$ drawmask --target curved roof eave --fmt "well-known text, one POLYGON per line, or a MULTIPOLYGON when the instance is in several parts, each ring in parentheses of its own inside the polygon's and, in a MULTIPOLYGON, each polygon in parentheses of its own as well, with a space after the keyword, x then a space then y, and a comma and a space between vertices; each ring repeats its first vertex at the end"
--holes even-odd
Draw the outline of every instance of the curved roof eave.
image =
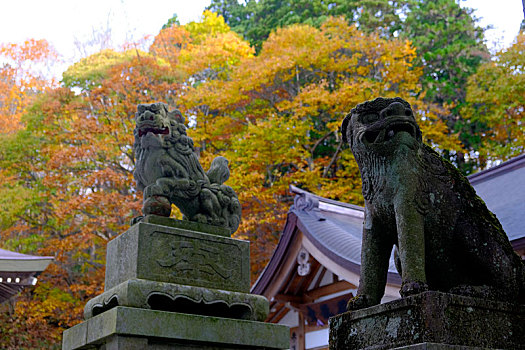
MULTIPOLYGON (((356 283, 350 280, 360 275, 361 249, 361 240, 349 234, 333 223, 328 219, 320 217, 314 218, 311 214, 294 210, 291 211, 298 217, 297 225, 306 238, 325 256, 338 267, 326 266, 334 272, 340 271, 343 278, 348 278, 349 282, 356 283)), ((396 285, 401 285, 401 279, 398 273, 390 268, 388 273, 387 280, 389 284, 396 285)), ((358 229, 361 230, 362 226, 359 225, 358 229)))
POLYGON ((297 217, 295 215, 288 213, 284 228, 277 245, 268 263, 251 288, 251 293, 261 295, 263 295, 268 287, 273 277, 279 270, 282 266, 282 264, 285 259, 287 250, 292 243, 297 231, 296 228, 297 217))
POLYGON ((49 256, 36 256, 18 253, 10 251, 4 249, 0 249, 0 272, 40 272, 44 271, 54 258, 49 256))

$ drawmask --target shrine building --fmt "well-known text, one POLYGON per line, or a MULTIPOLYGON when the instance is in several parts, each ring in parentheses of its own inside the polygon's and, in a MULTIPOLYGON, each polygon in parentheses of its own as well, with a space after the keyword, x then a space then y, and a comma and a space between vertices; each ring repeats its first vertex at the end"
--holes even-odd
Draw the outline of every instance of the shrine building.
POLYGON ((44 271, 53 259, 53 257, 45 256, 37 256, 22 254, 2 249, 0 249, 0 303, 3 303, 23 289, 24 287, 33 286, 37 283, 37 276, 44 271))
MULTIPOLYGON (((265 296, 270 302, 270 314, 265 321, 290 326, 290 350, 314 349, 328 349, 328 318, 345 311, 347 301, 355 295, 359 282, 362 227, 364 208, 359 206, 340 202, 315 195, 291 185, 289 190, 295 195, 294 202, 287 215, 286 222, 272 257, 252 288, 251 293, 265 296)), ((525 260, 525 224, 523 218, 525 211, 525 153, 497 166, 467 177, 478 194, 501 222, 515 251, 525 260)), ((386 290, 382 302, 398 299, 401 280, 395 268, 392 255, 390 261, 386 290)))

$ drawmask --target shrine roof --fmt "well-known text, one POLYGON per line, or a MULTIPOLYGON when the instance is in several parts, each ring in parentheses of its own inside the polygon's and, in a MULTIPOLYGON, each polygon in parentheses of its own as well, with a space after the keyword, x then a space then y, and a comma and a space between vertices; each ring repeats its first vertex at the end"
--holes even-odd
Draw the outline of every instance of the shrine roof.
POLYGON ((36 284, 36 278, 41 272, 45 270, 50 263, 55 258, 47 256, 36 256, 18 253, 10 251, 4 249, 0 249, 0 303, 8 299, 20 291, 26 286, 30 286, 36 284))
MULTIPOLYGON (((294 204, 289 211, 286 223, 277 246, 271 259, 252 288, 252 292, 258 294, 264 294, 276 274, 283 273, 282 265, 287 263, 287 256, 295 254, 290 250, 297 250, 295 240, 302 239, 326 259, 317 259, 326 267, 335 272, 343 270, 343 279, 345 271, 358 276, 360 272, 360 265, 362 226, 364 215, 364 208, 356 205, 341 202, 318 196, 294 186, 290 186, 290 192, 295 193, 294 204)), ((492 168, 467 177, 478 194, 486 203, 489 209, 494 212, 501 222, 515 249, 520 248, 525 242, 525 225, 522 217, 525 212, 525 154, 524 154, 492 168)), ((388 273, 388 283, 394 286, 401 284, 391 255, 388 273)))
POLYGON ((523 218, 525 211, 525 153, 499 165, 472 175, 468 177, 476 192, 485 202, 488 208, 497 216, 509 238, 510 241, 525 239, 525 226, 523 218))

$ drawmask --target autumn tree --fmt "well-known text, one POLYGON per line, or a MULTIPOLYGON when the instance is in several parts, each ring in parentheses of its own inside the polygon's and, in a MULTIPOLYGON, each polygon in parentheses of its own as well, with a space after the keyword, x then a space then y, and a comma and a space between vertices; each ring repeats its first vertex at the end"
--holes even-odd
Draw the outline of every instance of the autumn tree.
POLYGON ((287 189, 291 183, 326 197, 363 204, 357 167, 349 149, 343 145, 338 128, 345 114, 358 103, 377 96, 404 96, 414 106, 427 141, 440 150, 459 150, 458 141, 448 134, 447 127, 439 117, 448 113, 443 107, 425 101, 420 93, 421 69, 415 66, 416 50, 407 39, 387 39, 380 33, 365 33, 341 18, 328 18, 321 26, 297 25, 276 30, 263 45, 259 55, 216 14, 207 11, 201 21, 182 26, 174 21, 159 32, 148 53, 134 49, 121 52, 103 50, 74 64, 64 73, 61 85, 38 95, 22 115, 22 128, 0 136, 0 190, 2 247, 30 254, 53 255, 57 259, 40 277, 36 287, 25 291, 13 306, 14 312, 0 312, 0 343, 7 348, 50 348, 59 343, 61 332, 81 320, 82 308, 87 300, 102 291, 106 242, 129 227, 129 220, 140 212, 141 196, 133 187, 133 117, 137 104, 160 101, 181 109, 190 122, 188 133, 194 140, 205 169, 216 154, 229 158, 232 177, 227 183, 237 191, 243 207, 243 223, 236 237, 252 240, 253 278, 266 262, 277 240, 286 212, 291 204, 287 189))
POLYGON ((132 174, 134 157, 132 151, 135 105, 161 100, 175 105, 179 89, 168 64, 147 53, 134 50, 127 52, 103 51, 82 60, 70 67, 64 74, 63 85, 41 95, 23 117, 25 128, 11 135, 7 135, 0 147, 0 161, 5 181, 0 186, 0 203, 8 203, 9 215, 1 216, 2 247, 26 253, 55 256, 55 261, 40 277, 37 286, 23 294, 17 301, 13 313, 2 314, 4 325, 0 342, 8 348, 45 348, 60 343, 62 331, 81 321, 85 302, 103 291, 106 242, 129 227, 129 220, 140 213, 141 197, 134 189, 132 174))
POLYGON ((480 66, 477 72, 469 78, 466 99, 467 103, 462 110, 468 127, 475 128, 477 139, 477 148, 479 155, 481 168, 500 160, 506 160, 525 152, 525 136, 524 132, 525 112, 525 34, 521 33, 510 47, 499 51, 492 60, 480 66))
POLYGON ((21 128, 21 116, 34 99, 37 94, 49 87, 53 85, 53 81, 49 80, 49 69, 57 58, 57 54, 47 41, 43 40, 28 40, 20 44, 14 43, 0 44, 0 90, 2 93, 0 96, 0 133, 10 133, 21 128))
POLYGON ((0 148, 1 182, 0 189, 2 247, 25 253, 55 256, 55 261, 40 277, 37 286, 24 292, 13 305, 14 312, 0 313, 2 327, 0 343, 9 348, 50 348, 60 343, 61 332, 81 320, 84 302, 103 291, 105 248, 107 241, 128 228, 130 219, 140 214, 141 194, 135 191, 132 175, 134 156, 132 152, 134 117, 136 104, 163 101, 176 108, 184 85, 197 83, 198 79, 226 78, 233 67, 241 58, 252 54, 252 49, 236 34, 232 33, 218 16, 210 12, 202 20, 183 27, 175 25, 165 28, 155 39, 150 52, 143 52, 135 49, 121 52, 104 50, 80 60, 64 72, 61 85, 40 95, 23 114, 23 128, 2 137, 0 148))
POLYGON ((238 191, 243 208, 243 221, 239 235, 254 242, 253 265, 254 272, 260 271, 273 248, 285 214, 290 204, 287 194, 288 185, 292 183, 323 196, 358 204, 362 203, 358 171, 349 149, 344 146, 338 128, 346 113, 358 103, 379 96, 407 96, 421 117, 421 124, 428 141, 443 149, 459 149, 457 140, 447 135, 446 125, 437 117, 443 110, 418 98, 420 70, 412 66, 416 51, 407 41, 382 39, 378 34, 366 34, 347 24, 345 19, 328 19, 319 29, 305 25, 297 25, 279 29, 268 38, 258 56, 244 58, 226 80, 210 80, 191 89, 181 99, 188 113, 196 116, 196 127, 191 130, 192 135, 202 146, 203 157, 208 158, 217 153, 226 154, 231 161, 232 173, 231 185, 238 191))
POLYGON ((424 1, 412 1, 412 3, 399 35, 412 41, 418 52, 415 64, 423 68, 423 73, 421 77, 422 91, 425 100, 441 105, 446 105, 450 107, 450 113, 441 116, 451 131, 458 132, 464 148, 470 152, 471 157, 466 159, 463 152, 446 152, 444 155, 451 160, 465 173, 471 173, 476 167, 476 160, 472 158, 476 146, 474 129, 467 128, 463 121, 460 111, 466 99, 467 81, 470 76, 475 73, 480 64, 487 61, 489 57, 488 50, 484 42, 483 29, 477 26, 472 14, 473 10, 460 7, 454 0, 424 1))
POLYGON ((385 38, 400 37, 411 41, 418 53, 413 64, 423 69, 420 79, 421 88, 420 93, 427 102, 443 106, 448 112, 439 117, 447 124, 450 133, 459 133, 463 146, 469 154, 466 159, 463 151, 446 150, 443 155, 454 163, 465 173, 470 173, 476 168, 475 149, 475 131, 466 127, 459 112, 465 100, 467 78, 473 74, 481 63, 487 61, 489 57, 488 51, 484 43, 483 29, 477 25, 471 9, 460 7, 455 0, 428 1, 418 0, 389 1, 385 0, 340 0, 334 1, 272 0, 250 1, 240 3, 234 0, 213 0, 208 8, 224 16, 227 23, 236 31, 244 36, 259 52, 262 44, 273 30, 292 24, 303 23, 318 27, 331 15, 345 17, 348 23, 355 24, 362 31, 379 35, 385 38))
POLYGON ((222 17, 210 11, 204 11, 201 21, 189 23, 183 26, 175 24, 171 26, 163 28, 157 36, 150 48, 150 52, 157 57, 166 60, 170 63, 172 72, 179 80, 189 84, 197 84, 203 81, 220 77, 224 79, 229 73, 232 67, 238 64, 241 58, 252 55, 253 51, 248 44, 237 34, 232 32, 222 17))

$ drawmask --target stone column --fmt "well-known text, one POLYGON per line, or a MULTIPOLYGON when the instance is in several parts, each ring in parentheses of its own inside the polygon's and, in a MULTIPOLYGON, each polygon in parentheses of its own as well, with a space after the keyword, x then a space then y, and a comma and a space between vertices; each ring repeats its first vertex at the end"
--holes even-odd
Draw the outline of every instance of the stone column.
POLYGON ((268 302, 264 297, 249 294, 249 242, 230 238, 229 230, 219 227, 147 215, 142 221, 134 225, 127 231, 108 243, 105 288, 104 293, 89 301, 84 308, 85 321, 65 331, 63 335, 63 350, 84 349, 118 350, 126 349, 284 349, 289 347, 289 331, 288 327, 263 322, 268 314, 268 302))

